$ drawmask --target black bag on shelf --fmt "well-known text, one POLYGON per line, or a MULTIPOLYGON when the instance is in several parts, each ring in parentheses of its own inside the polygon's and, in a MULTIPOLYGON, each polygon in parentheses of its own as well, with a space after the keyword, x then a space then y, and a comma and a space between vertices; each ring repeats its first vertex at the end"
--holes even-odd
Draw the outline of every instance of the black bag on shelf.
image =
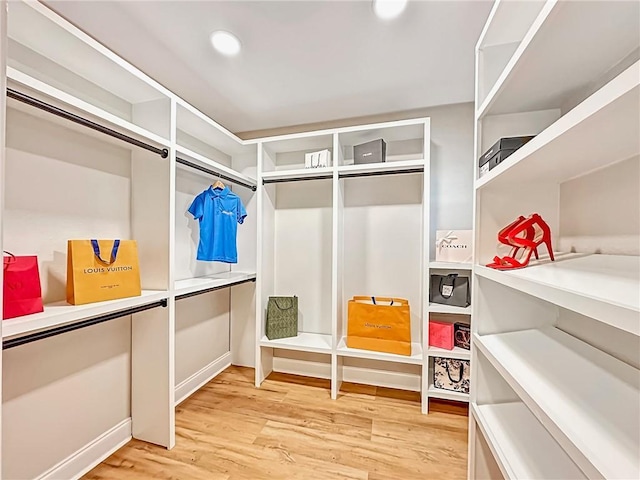
POLYGON ((470 326, 464 323, 456 322, 454 325, 454 343, 455 347, 464 348, 462 349, 470 350, 470 343, 471 335, 470 326))
POLYGON ((454 273, 447 275, 431 275, 430 282, 430 295, 429 302, 461 307, 466 307, 470 305, 470 300, 469 277, 461 277, 454 273))

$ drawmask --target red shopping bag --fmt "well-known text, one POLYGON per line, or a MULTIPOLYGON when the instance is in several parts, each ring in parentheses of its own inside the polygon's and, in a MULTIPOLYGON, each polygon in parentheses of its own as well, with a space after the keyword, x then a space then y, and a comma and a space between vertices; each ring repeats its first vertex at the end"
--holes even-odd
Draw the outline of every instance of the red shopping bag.
POLYGON ((4 256, 3 261, 4 272, 3 277, 3 319, 7 319, 44 311, 43 306, 37 259, 37 256, 15 256, 9 253, 9 256, 4 256))

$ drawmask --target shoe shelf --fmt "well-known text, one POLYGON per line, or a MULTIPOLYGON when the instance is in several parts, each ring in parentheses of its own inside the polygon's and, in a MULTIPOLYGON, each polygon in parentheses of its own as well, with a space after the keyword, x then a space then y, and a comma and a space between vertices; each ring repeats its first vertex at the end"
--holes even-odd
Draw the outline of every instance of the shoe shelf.
POLYGON ((469 401, 469 394, 437 388, 431 383, 428 388, 428 394, 429 398, 433 398, 468 403, 469 401))
MULTIPOLYGON (((495 83, 476 112, 477 118, 492 115, 528 111, 539 111, 558 107, 571 100, 572 96, 590 85, 591 80, 605 72, 636 48, 639 31, 637 19, 640 14, 640 8, 637 2, 620 2, 613 5, 609 2, 571 2, 547 1, 518 46, 495 83), (588 51, 588 61, 583 60, 588 51)), ((511 26, 503 25, 505 30, 512 30, 511 26)))
POLYGON ((580 479, 587 478, 522 402, 511 402, 492 405, 479 405, 471 403, 471 412, 487 443, 505 479, 580 479))
POLYGON ((476 181, 476 189, 504 187, 522 182, 551 181, 561 183, 588 172, 611 165, 640 153, 640 145, 638 135, 640 128, 640 119, 638 115, 638 105, 640 101, 640 61, 630 67, 519 149, 506 160, 476 181))
POLYGON ((441 262, 437 261, 432 261, 428 264, 430 269, 445 270, 472 270, 472 264, 470 263, 441 262))
POLYGON ((337 348, 337 352, 338 356, 385 361, 399 363, 422 365, 423 359, 423 354, 422 347, 419 342, 412 342, 412 354, 409 356, 376 351, 351 348, 347 347, 346 342, 346 337, 342 337, 337 348))
POLYGON ((462 315, 471 315, 471 306, 463 307, 453 306, 436 303, 429 303, 429 307, 428 309, 429 313, 455 314, 462 315))
POLYGON ((455 347, 451 350, 444 349, 439 347, 429 346, 427 352, 429 357, 439 357, 456 359, 461 360, 470 360, 470 351, 459 347, 455 347))
POLYGON ((556 254, 556 262, 551 262, 543 260, 526 268, 509 271, 500 271, 477 265, 474 270, 477 275, 534 296, 546 301, 590 317, 635 335, 640 335, 640 257, 617 255, 556 254))
POLYGON ((168 291, 143 290, 141 296, 120 299, 81 305, 70 305, 66 301, 62 301, 44 305, 44 311, 39 313, 19 317, 3 321, 2 328, 2 338, 8 338, 23 335, 37 331, 75 322, 155 302, 169 297, 168 291))
POLYGON ((270 340, 264 335, 260 341, 260 346, 289 350, 313 353, 321 353, 330 354, 332 351, 332 336, 327 334, 310 333, 302 332, 295 337, 284 338, 280 339, 270 340))
MULTIPOLYGON (((482 336, 474 334, 474 342, 480 353, 486 357, 533 414, 568 455, 589 478, 640 478, 640 434, 637 427, 640 421, 640 380, 637 369, 554 327, 482 336)), ((525 447, 520 453, 527 452, 525 447)))
POLYGON ((206 276, 183 279, 175 281, 174 288, 174 295, 179 296, 186 295, 212 289, 224 288, 256 279, 256 272, 244 272, 230 271, 206 276))

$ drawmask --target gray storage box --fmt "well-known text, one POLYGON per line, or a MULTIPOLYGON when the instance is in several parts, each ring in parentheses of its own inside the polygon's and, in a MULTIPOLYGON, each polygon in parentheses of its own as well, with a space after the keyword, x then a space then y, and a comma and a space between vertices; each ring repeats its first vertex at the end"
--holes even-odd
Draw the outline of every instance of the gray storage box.
POLYGON ((382 139, 378 139, 366 143, 354 146, 354 164, 359 164, 380 163, 386 161, 386 142, 382 139))

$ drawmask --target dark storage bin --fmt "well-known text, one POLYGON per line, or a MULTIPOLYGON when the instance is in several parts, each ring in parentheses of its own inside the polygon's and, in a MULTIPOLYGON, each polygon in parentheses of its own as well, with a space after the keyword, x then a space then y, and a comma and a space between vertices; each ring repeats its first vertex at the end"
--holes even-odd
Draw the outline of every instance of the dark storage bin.
POLYGON ((535 137, 533 136, 522 136, 520 137, 510 137, 502 138, 499 140, 479 158, 478 162, 480 174, 479 176, 481 177, 500 163, 529 141, 535 137))
POLYGON ((382 139, 378 139, 366 143, 354 146, 354 164, 359 164, 380 163, 386 161, 386 142, 382 139))
POLYGON ((456 322, 454 325, 454 346, 457 347, 468 350, 470 350, 471 334, 470 325, 464 323, 456 322))

